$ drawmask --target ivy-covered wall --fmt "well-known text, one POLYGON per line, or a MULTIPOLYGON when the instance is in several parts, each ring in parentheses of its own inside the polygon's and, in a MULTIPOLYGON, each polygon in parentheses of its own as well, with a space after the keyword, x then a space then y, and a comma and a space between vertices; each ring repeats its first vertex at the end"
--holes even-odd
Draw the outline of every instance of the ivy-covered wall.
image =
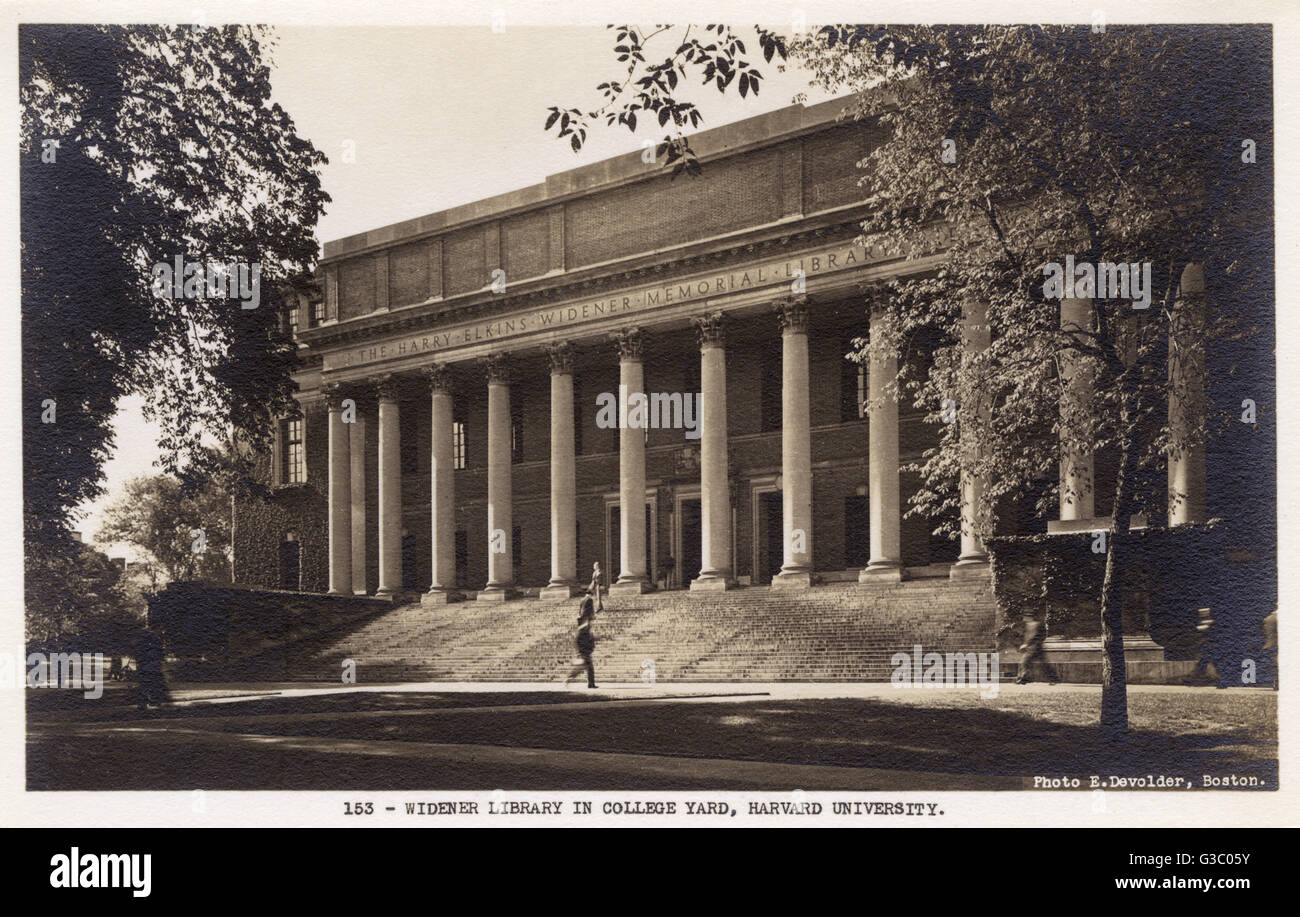
POLYGON ((237 501, 234 544, 236 581, 241 585, 278 589, 282 587, 280 579, 280 545, 290 533, 296 537, 300 545, 300 590, 311 592, 328 591, 327 458, 327 414, 322 407, 307 407, 304 414, 307 472, 304 484, 274 486, 271 452, 258 456, 256 470, 258 481, 270 487, 268 494, 246 497, 237 501))
MULTIPOLYGON (((1193 658, 1197 650, 1197 608, 1212 608, 1222 639, 1247 645, 1257 640, 1263 617, 1273 609, 1265 602, 1242 599, 1251 592, 1243 587, 1255 571, 1236 560, 1233 550, 1225 546, 1222 528, 1212 524, 1138 530, 1130 533, 1123 588, 1124 634, 1129 635, 1149 634, 1173 658, 1193 658)), ((1023 614, 1046 615, 1048 636, 1096 639, 1100 634, 1100 602, 1106 554, 1093 552, 1095 533, 1082 533, 992 537, 987 542, 992 561, 993 586, 999 609, 998 634, 1002 646, 1018 646, 1023 614)))

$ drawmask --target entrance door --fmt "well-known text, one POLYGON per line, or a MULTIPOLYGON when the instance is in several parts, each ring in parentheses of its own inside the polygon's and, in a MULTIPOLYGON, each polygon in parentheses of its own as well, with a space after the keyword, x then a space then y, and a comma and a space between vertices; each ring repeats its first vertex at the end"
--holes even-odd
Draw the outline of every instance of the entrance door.
MULTIPOLYGON (((610 553, 605 572, 607 585, 617 581, 622 572, 621 557, 621 507, 617 504, 609 504, 608 509, 608 525, 610 553)), ((647 503, 645 520, 646 570, 647 581, 653 582, 655 571, 652 566, 653 530, 653 520, 651 504, 647 503)))
POLYGON ((300 589, 300 544, 295 540, 286 539, 279 544, 279 576, 281 589, 296 591, 300 589))
POLYGON ((702 563, 702 512, 700 499, 683 499, 680 504, 681 517, 679 555, 677 562, 681 586, 685 587, 700 574, 702 563))
POLYGON ((774 575, 779 572, 783 563, 783 519, 782 494, 778 491, 759 493, 759 516, 757 529, 761 535, 759 555, 759 582, 770 583, 774 575))
POLYGON ((419 565, 425 552, 419 551, 419 543, 415 535, 405 534, 402 537, 402 589, 409 592, 420 591, 427 587, 428 583, 420 574, 419 565))

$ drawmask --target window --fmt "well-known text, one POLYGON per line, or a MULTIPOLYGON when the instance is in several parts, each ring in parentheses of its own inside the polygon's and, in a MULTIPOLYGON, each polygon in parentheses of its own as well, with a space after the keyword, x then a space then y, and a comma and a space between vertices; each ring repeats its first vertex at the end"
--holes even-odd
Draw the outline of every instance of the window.
POLYGON ((300 417, 281 421, 281 484, 295 484, 304 483, 306 478, 305 449, 303 430, 303 421, 300 417))
POLYGON ((299 307, 296 305, 289 309, 287 313, 288 329, 291 335, 296 336, 299 329, 299 307))
POLYGON ((319 299, 312 302, 311 307, 311 322, 313 327, 318 326, 324 322, 325 318, 325 305, 323 299, 319 299))
POLYGON ((464 470, 467 466, 467 440, 466 425, 464 421, 453 421, 453 469, 458 470, 464 470))

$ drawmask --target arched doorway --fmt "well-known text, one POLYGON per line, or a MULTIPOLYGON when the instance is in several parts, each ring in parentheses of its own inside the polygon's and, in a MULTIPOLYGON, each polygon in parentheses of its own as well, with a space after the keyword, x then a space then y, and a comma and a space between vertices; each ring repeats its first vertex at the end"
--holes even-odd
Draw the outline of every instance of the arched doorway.
POLYGON ((297 535, 293 532, 287 532, 284 536, 279 546, 279 584, 281 589, 301 591, 301 550, 297 535))

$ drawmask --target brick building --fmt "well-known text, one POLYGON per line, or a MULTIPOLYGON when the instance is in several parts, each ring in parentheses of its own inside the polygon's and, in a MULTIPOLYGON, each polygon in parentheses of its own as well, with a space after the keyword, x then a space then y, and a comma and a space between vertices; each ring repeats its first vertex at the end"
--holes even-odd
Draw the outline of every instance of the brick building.
MULTIPOLYGON (((864 282, 932 269, 943 257, 943 237, 905 257, 860 247, 855 240, 864 210, 856 163, 882 138, 870 124, 837 122, 842 103, 791 107, 703 133, 692 141, 706 169, 700 180, 675 180, 636 152, 548 177, 545 183, 326 244, 319 293, 290 316, 299 346, 299 416, 282 420, 266 468, 274 496, 239 507, 236 540, 236 579, 247 585, 342 593, 501 600, 520 593, 569 598, 600 562, 613 594, 758 585, 807 589, 818 583, 977 580, 988 575, 988 554, 968 519, 959 542, 932 535, 933 520, 903 518, 915 479, 899 469, 936 440, 919 409, 873 395, 897 372, 898 359, 927 360, 924 341, 892 361, 862 366, 843 356, 870 330, 860 290, 864 282), (647 428, 640 427, 635 393, 646 393, 647 428), (627 407, 629 424, 609 423, 627 407)), ((1171 476, 1188 495, 1171 523, 1205 517, 1205 453, 1177 458, 1171 476)), ((1095 499, 1063 501, 1058 530, 1086 530, 1110 509, 1101 489, 1095 499)), ((977 315, 962 346, 982 346, 977 315)), ((1093 456, 1072 456, 1073 470, 1091 467, 1093 456)))

